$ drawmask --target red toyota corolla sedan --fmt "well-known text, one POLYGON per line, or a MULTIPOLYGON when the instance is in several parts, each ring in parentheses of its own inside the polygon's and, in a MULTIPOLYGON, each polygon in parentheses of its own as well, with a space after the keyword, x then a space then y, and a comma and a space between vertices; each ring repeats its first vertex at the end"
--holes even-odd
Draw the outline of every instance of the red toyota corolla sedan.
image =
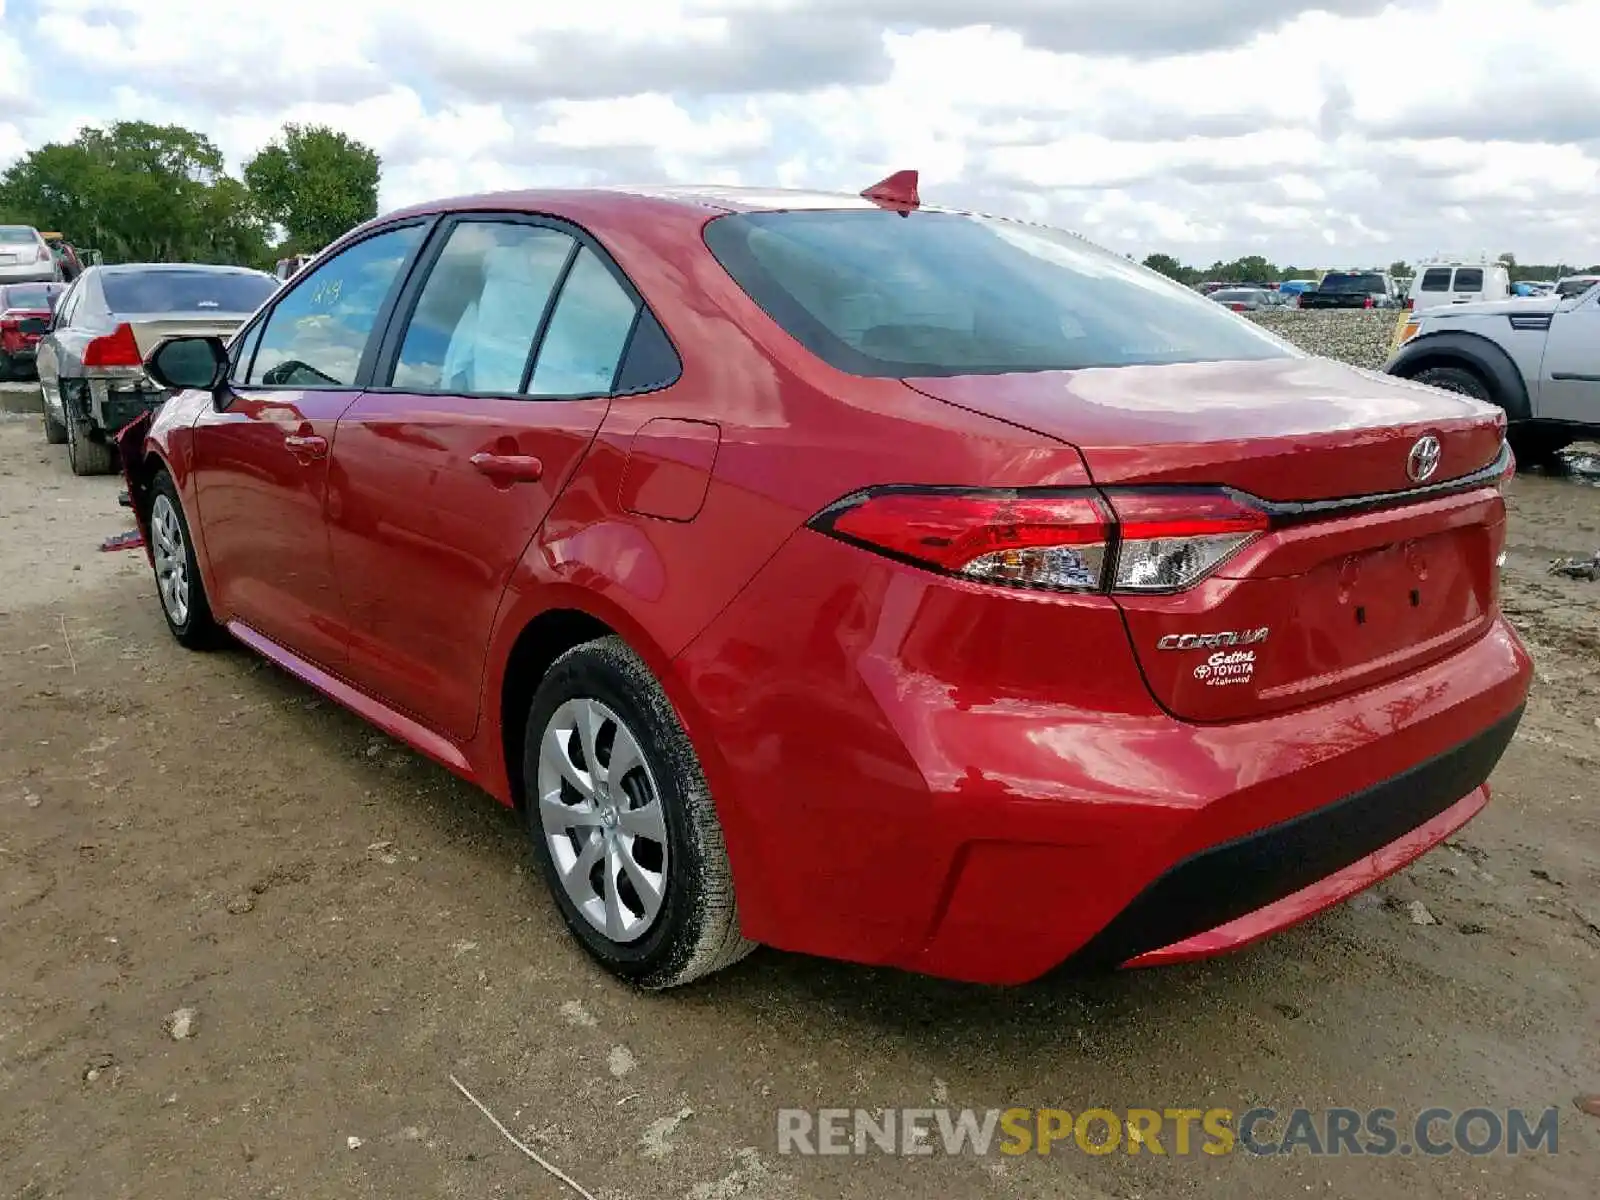
POLYGON ((185 646, 234 638, 523 813, 553 899, 578 941, 612 972, 649 988, 680 984, 739 959, 754 943, 996 984, 1026 981, 1057 968, 1166 963, 1237 947, 1301 919, 1400 868, 1476 815, 1523 706, 1531 663, 1497 609, 1508 455, 1499 411, 1458 396, 1305 355, 1206 299, 1071 234, 921 205, 905 174, 856 197, 718 190, 524 192, 441 201, 379 218, 326 249, 230 339, 173 338, 150 357, 155 380, 180 392, 120 440, 167 623, 185 646))

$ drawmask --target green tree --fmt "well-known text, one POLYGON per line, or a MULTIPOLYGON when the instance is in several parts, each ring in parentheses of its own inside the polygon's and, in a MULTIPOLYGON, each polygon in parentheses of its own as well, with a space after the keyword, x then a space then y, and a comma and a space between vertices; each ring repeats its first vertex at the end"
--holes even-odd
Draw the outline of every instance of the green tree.
POLYGON ((176 125, 159 126, 146 122, 118 122, 104 128, 87 126, 71 142, 47 144, 26 154, 0 176, 0 208, 40 228, 60 230, 72 243, 101 250, 107 261, 257 261, 265 255, 264 228, 241 184, 225 175, 222 154, 206 136, 176 125))
POLYGON ((281 135, 246 163, 242 174, 260 212, 269 220, 281 226, 287 235, 285 251, 316 251, 351 228, 376 216, 381 163, 376 151, 334 130, 320 126, 290 124, 285 125, 281 135))
POLYGON ((1195 273, 1192 269, 1184 266, 1175 258, 1167 254, 1155 253, 1145 257, 1142 265, 1178 282, 1189 283, 1193 281, 1195 273))
POLYGON ((1402 278, 1408 278, 1412 276, 1414 272, 1411 266, 1403 260, 1398 260, 1389 264, 1388 273, 1392 276, 1402 278))

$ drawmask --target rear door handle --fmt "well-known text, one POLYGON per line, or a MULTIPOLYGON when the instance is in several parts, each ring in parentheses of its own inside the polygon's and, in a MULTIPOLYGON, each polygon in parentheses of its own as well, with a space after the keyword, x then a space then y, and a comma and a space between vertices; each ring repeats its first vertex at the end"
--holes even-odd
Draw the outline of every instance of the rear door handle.
POLYGON ((322 436, 293 434, 284 436, 284 445, 292 453, 303 460, 316 459, 327 456, 328 442, 322 436))
POLYGON ((537 482, 542 478, 543 464, 539 458, 525 455, 497 454, 482 452, 472 455, 470 461, 474 468, 498 484, 503 485, 520 482, 537 482))

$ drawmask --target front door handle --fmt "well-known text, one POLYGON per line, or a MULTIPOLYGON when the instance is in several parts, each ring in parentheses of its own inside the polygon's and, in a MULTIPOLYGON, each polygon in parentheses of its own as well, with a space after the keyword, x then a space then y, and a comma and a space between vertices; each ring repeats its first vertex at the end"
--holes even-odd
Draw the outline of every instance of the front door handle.
POLYGON ((292 453, 303 461, 324 458, 328 450, 328 441, 321 436, 293 434, 284 436, 284 445, 292 453))
POLYGON ((541 460, 534 456, 480 452, 471 456, 470 461, 473 467, 499 485, 507 485, 519 482, 537 482, 542 478, 543 466, 541 460))

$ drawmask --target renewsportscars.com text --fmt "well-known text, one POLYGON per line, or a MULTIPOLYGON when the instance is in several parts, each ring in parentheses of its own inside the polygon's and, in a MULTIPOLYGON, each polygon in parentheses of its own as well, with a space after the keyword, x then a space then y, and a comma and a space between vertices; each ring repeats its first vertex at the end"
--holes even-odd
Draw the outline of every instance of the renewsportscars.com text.
POLYGON ((1239 1112, 1229 1108, 1090 1108, 1075 1112, 1066 1109, 1014 1107, 1006 1109, 902 1108, 880 1109, 782 1109, 777 1111, 777 1152, 785 1155, 1046 1155, 1057 1152, 1149 1154, 1162 1156, 1225 1155, 1420 1156, 1557 1153, 1560 1110, 1429 1107, 1407 1117, 1389 1108, 1272 1109, 1260 1106, 1239 1112))

